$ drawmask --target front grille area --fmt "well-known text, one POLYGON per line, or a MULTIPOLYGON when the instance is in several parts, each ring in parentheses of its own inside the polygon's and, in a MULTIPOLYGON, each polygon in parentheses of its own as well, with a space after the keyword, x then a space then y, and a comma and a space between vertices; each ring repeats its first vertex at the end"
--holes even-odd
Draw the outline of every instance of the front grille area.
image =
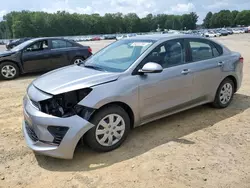
POLYGON ((38 141, 38 138, 36 134, 32 128, 28 125, 25 125, 27 132, 29 136, 34 142, 38 141))

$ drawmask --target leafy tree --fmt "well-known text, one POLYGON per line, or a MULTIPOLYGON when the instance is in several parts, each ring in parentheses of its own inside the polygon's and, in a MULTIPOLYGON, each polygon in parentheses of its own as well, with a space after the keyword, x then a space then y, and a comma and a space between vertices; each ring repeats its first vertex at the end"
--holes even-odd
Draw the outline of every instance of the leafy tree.
POLYGON ((208 12, 204 20, 203 21, 203 26, 206 28, 210 28, 210 26, 211 20, 213 15, 212 12, 208 12))
POLYGON ((235 10, 231 12, 232 16, 232 26, 236 26, 236 18, 239 12, 240 11, 235 10))
POLYGON ((247 26, 250 25, 250 10, 246 10, 239 12, 236 17, 235 19, 235 23, 238 25, 243 25, 247 26))

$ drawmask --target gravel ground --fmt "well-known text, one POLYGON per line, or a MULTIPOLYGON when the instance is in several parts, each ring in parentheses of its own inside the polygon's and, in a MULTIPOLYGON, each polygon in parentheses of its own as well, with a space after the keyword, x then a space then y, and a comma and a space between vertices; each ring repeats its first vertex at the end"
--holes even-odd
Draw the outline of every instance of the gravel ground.
MULTIPOLYGON (((179 188, 199 188, 203 187, 216 188, 250 188, 250 182, 250 82, 250 34, 222 37, 217 39, 232 50, 239 51, 245 59, 244 64, 244 79, 242 87, 237 93, 232 103, 227 109, 219 110, 213 109, 206 105, 171 116, 140 127, 133 130, 124 144, 117 150, 106 153, 96 153, 84 146, 78 146, 73 160, 61 160, 35 154, 27 148, 21 132, 22 110, 22 98, 28 85, 39 74, 23 76, 16 80, 10 81, 0 81, 0 187, 71 187, 92 188, 96 187, 123 188, 129 188, 133 187, 140 188, 150 187, 179 188)), ((108 44, 110 40, 84 43, 93 47, 94 52, 108 44)), ((0 50, 5 49, 2 45, 0 50)))

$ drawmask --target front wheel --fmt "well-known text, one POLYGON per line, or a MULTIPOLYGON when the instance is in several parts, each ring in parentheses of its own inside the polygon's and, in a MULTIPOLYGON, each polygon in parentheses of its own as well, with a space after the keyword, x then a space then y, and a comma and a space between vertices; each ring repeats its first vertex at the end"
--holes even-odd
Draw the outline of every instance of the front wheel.
POLYGON ((0 66, 0 78, 7 80, 10 80, 15 78, 19 76, 19 70, 18 66, 14 63, 10 62, 3 62, 5 63, 1 63, 0 66))
POLYGON ((231 102, 232 101, 235 89, 235 87, 234 82, 229 78, 225 78, 221 83, 217 91, 213 104, 214 107, 219 108, 226 108, 231 102))
POLYGON ((99 111, 91 118, 90 122, 95 126, 87 132, 84 138, 86 144, 90 146, 93 150, 105 152, 113 150, 119 147, 125 140, 130 130, 130 120, 128 115, 124 109, 117 105, 112 105, 103 108, 99 111))

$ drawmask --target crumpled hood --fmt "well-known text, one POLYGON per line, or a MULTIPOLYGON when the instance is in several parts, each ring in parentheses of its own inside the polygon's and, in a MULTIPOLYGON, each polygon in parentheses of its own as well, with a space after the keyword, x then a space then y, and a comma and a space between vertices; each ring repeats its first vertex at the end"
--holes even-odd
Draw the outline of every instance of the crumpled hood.
POLYGON ((71 65, 73 66, 69 66, 54 70, 45 74, 33 81, 33 85, 37 88, 47 93, 54 95, 85 88, 93 86, 100 84, 117 80, 120 74, 118 73, 114 73, 99 71, 93 69, 82 67, 84 66, 71 65))

